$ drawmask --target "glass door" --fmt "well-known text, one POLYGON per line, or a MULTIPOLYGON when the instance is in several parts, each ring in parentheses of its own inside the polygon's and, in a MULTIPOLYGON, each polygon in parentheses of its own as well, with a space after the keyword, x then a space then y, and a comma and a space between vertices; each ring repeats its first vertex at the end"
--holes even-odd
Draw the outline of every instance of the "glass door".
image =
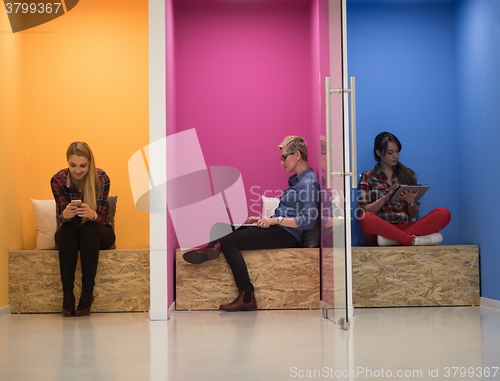
POLYGON ((355 80, 347 78, 346 26, 345 21, 345 0, 327 0, 328 4, 328 17, 324 17, 320 35, 324 39, 320 56, 324 66, 324 107, 325 117, 324 130, 321 137, 322 176, 322 218, 323 224, 321 252, 321 305, 323 316, 339 325, 342 329, 348 329, 352 311, 351 278, 351 234, 350 223, 351 217, 350 204, 351 185, 356 188, 357 184, 352 184, 356 172, 355 164, 350 158, 355 156, 355 80))

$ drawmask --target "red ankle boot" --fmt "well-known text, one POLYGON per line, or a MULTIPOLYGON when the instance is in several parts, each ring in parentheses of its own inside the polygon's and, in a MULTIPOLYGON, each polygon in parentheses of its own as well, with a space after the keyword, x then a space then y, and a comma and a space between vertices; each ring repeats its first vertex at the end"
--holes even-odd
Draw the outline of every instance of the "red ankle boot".
POLYGON ((257 309, 256 298, 255 300, 254 292, 250 292, 250 302, 246 303, 244 302, 245 294, 247 292, 239 292, 237 297, 234 301, 227 305, 220 305, 220 309, 228 312, 247 311, 252 311, 257 309))
POLYGON ((221 246, 219 242, 214 245, 210 245, 204 248, 197 249, 189 251, 183 254, 183 257, 186 262, 194 264, 200 264, 206 261, 211 260, 217 259, 219 257, 221 250, 221 246))

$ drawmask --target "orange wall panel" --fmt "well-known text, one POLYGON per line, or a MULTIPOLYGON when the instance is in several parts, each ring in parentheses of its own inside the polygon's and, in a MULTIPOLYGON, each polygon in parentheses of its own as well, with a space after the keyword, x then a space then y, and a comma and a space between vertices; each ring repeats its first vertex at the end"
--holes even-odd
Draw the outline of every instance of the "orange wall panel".
POLYGON ((116 223, 117 248, 149 248, 149 216, 135 209, 129 184, 128 160, 133 153, 149 143, 148 106, 148 45, 147 2, 115 0, 83 0, 66 15, 40 26, 17 33, 22 36, 22 48, 20 60, 22 79, 19 84, 22 96, 20 117, 22 126, 22 206, 24 235, 23 242, 24 249, 33 249, 35 245, 35 228, 30 199, 51 199, 50 178, 57 171, 67 166, 65 152, 70 143, 78 140, 87 142, 93 148, 97 166, 105 170, 111 178, 111 195, 118 195, 116 223))
POLYGON ((8 250, 22 249, 22 221, 20 189, 22 168, 21 151, 22 147, 21 136, 21 125, 19 116, 20 98, 20 90, 18 85, 21 77, 21 73, 18 63, 21 50, 21 37, 4 32, 9 30, 10 26, 5 12, 0 12, 0 151, 1 155, 0 170, 2 181, 0 188, 0 308, 9 305, 8 288, 8 250))

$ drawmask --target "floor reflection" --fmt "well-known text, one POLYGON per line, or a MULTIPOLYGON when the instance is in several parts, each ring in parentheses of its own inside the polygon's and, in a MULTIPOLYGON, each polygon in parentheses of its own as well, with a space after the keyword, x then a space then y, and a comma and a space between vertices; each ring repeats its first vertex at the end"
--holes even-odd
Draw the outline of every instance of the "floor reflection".
POLYGON ((319 310, 224 313, 218 311, 196 312, 173 312, 171 321, 148 321, 148 314, 94 314, 89 318, 62 318, 58 315, 12 315, 0 317, 0 381, 102 380, 201 381, 314 379, 345 380, 392 378, 423 380, 463 379, 472 380, 500 380, 500 370, 494 375, 494 367, 500 366, 500 311, 478 307, 414 307, 410 308, 356 309, 349 332, 339 329, 337 325, 321 317, 319 310), (483 371, 490 367, 489 377, 477 375, 478 369, 483 371), (473 374, 460 375, 466 371, 474 370, 473 374), (453 378, 453 367, 457 367, 457 374, 453 378))

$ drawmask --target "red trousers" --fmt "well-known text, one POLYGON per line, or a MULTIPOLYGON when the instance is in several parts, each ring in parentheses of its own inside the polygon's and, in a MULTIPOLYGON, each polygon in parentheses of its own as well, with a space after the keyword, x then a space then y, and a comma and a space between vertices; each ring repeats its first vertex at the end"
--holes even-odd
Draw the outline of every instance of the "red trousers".
POLYGON ((431 234, 438 232, 448 225, 451 219, 451 214, 447 208, 436 208, 419 220, 411 222, 399 224, 392 224, 384 220, 373 213, 366 212, 361 215, 359 221, 359 225, 371 245, 377 246, 377 234, 398 242, 406 246, 413 244, 414 236, 419 236, 431 234))

